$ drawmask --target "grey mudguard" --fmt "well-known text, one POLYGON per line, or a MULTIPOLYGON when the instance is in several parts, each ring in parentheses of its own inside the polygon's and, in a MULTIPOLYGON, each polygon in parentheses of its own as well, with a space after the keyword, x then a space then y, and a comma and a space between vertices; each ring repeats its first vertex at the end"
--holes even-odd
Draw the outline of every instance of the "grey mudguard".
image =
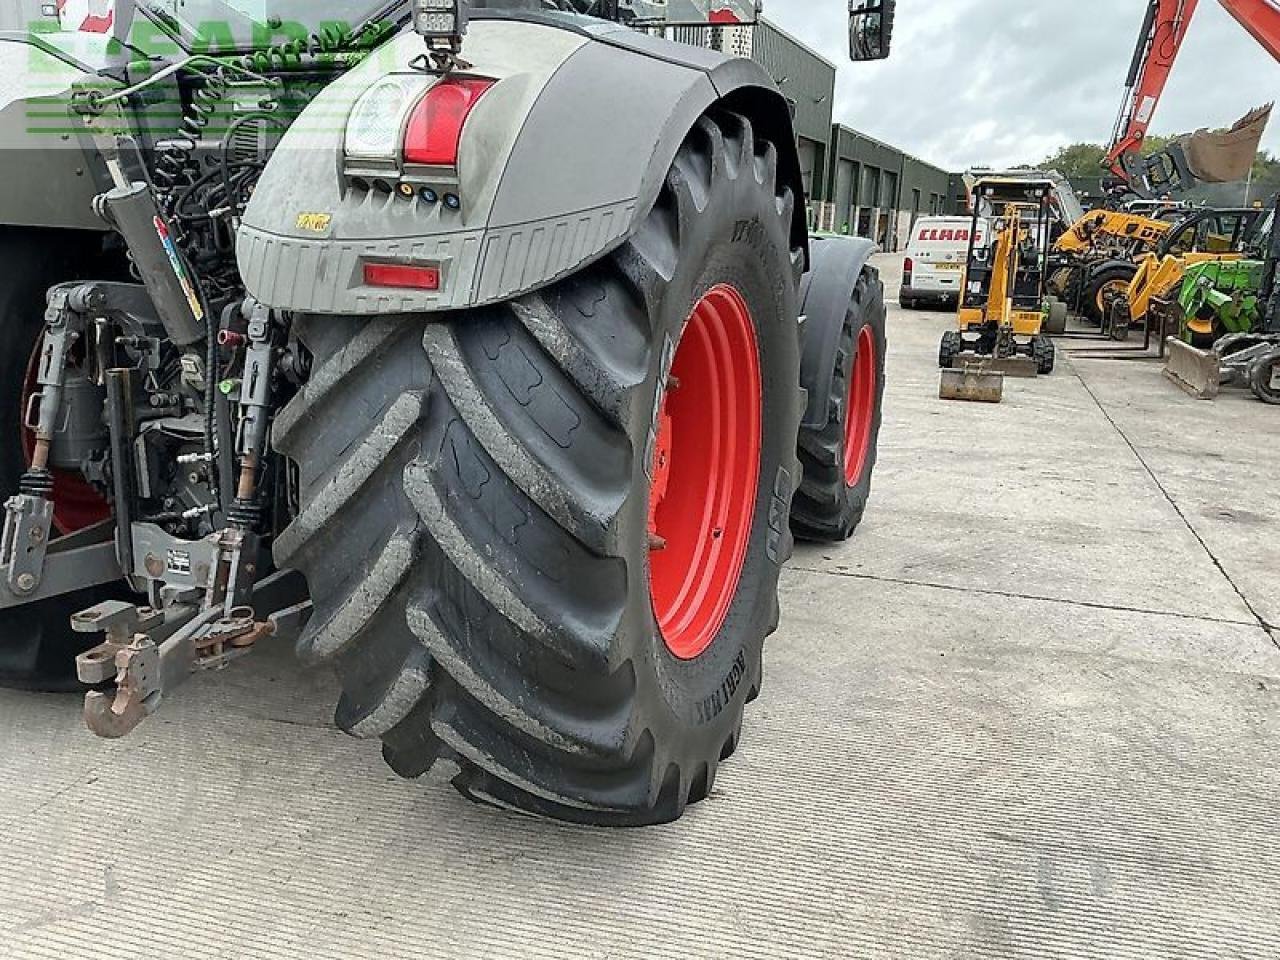
POLYGON ((808 402, 802 424, 803 428, 820 429, 826 426, 829 414, 828 405, 842 330, 861 271, 878 247, 869 239, 853 237, 832 237, 814 240, 811 249, 811 269, 804 282, 802 314, 805 318, 802 352, 801 383, 808 392, 808 402))
MULTIPOLYGON (((653 205, 682 140, 701 114, 722 99, 761 120, 779 147, 780 176, 802 195, 787 105, 761 67, 692 47, 660 41, 596 21, 500 18, 473 21, 463 51, 470 73, 499 80, 476 104, 462 132, 456 188, 462 206, 457 210, 390 192, 352 188, 344 174, 345 121, 358 97, 388 74, 415 75, 407 65, 424 50, 420 37, 402 35, 324 91, 304 112, 285 137, 262 176, 238 233, 237 258, 248 292, 270 307, 322 314, 366 314, 452 310, 502 301, 536 289, 578 270, 621 244, 653 205), (391 290, 363 285, 363 263, 371 261, 440 267, 439 291, 391 290)), ((797 203, 796 237, 804 244, 804 207, 797 203)), ((394 185, 399 170, 384 177, 394 185)))

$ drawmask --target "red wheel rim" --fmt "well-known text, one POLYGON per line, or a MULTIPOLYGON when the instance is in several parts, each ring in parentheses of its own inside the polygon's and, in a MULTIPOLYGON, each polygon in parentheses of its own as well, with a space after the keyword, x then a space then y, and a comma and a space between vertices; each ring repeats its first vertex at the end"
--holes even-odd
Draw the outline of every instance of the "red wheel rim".
MULTIPOLYGON (((65 536, 111 518, 110 506, 100 493, 77 472, 54 468, 50 471, 54 480, 54 508, 53 523, 57 531, 65 536)), ((32 395, 38 390, 37 375, 42 338, 37 343, 29 364, 22 394, 19 421, 22 425, 21 438, 26 464, 30 464, 35 444, 35 432, 26 425, 26 416, 32 395)))
POLYGON ((844 476, 847 487, 856 486, 862 477, 870 447, 875 407, 878 368, 874 335, 871 326, 864 326, 859 334, 853 370, 849 379, 848 407, 846 415, 844 446, 844 476))
POLYGON ((659 631, 669 651, 679 659, 694 660, 710 647, 724 623, 738 589, 751 536, 759 480, 762 438, 762 384, 757 338, 749 308, 738 290, 721 284, 709 290, 692 311, 678 345, 662 397, 653 459, 649 509, 651 600, 659 631))

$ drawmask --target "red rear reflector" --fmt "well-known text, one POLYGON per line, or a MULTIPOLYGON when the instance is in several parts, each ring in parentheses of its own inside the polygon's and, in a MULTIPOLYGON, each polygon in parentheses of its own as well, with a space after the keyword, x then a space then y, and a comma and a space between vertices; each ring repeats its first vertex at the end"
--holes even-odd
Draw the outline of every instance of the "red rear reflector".
POLYGON ((365 263, 363 271, 365 285, 372 286, 437 291, 440 287, 440 270, 436 267, 414 266, 391 264, 365 263))
POLYGON ((462 129, 468 116, 482 95, 492 87, 496 81, 477 78, 456 77, 443 79, 431 88, 413 110, 407 126, 404 145, 404 158, 407 163, 437 166, 456 166, 462 129))

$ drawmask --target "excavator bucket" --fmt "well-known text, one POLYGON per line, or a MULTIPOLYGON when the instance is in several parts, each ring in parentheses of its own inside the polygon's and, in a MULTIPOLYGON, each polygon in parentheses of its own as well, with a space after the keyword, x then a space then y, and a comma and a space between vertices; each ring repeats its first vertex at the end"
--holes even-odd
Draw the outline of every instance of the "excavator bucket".
POLYGON ((1165 376, 1196 399, 1216 399, 1221 387, 1221 359, 1216 352, 1198 349, 1175 337, 1169 337, 1167 341, 1165 376))
POLYGON ((1244 180, 1248 177, 1272 112, 1272 103, 1251 111, 1229 128, 1218 130, 1203 129, 1179 139, 1190 170, 1201 182, 1222 183, 1244 180))
POLYGON ((1003 398, 1004 374, 991 369, 986 362, 970 362, 960 366, 942 371, 939 395, 940 399, 990 403, 1000 403, 1003 398))

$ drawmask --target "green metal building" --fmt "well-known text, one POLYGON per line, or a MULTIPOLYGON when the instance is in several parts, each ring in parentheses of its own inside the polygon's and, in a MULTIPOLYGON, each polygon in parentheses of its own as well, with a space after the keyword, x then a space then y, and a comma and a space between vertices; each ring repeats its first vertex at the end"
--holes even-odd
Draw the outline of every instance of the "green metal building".
POLYGON ((755 30, 751 54, 772 76, 791 106, 798 140, 806 192, 810 205, 827 200, 829 188, 828 176, 836 70, 835 65, 772 24, 763 21, 755 30))
POLYGON ((763 66, 775 80, 792 109, 811 224, 818 229, 873 238, 886 250, 902 249, 918 216, 956 212, 963 205, 956 197, 956 176, 843 124, 832 122, 837 66, 772 23, 763 20, 756 27, 674 27, 668 33, 673 39, 752 58, 763 66))
POLYGON ((830 157, 826 178, 829 187, 814 206, 813 214, 817 227, 832 232, 873 238, 887 251, 903 247, 917 217, 953 212, 954 207, 949 201, 951 176, 948 172, 909 155, 899 149, 841 124, 832 127, 830 157))

